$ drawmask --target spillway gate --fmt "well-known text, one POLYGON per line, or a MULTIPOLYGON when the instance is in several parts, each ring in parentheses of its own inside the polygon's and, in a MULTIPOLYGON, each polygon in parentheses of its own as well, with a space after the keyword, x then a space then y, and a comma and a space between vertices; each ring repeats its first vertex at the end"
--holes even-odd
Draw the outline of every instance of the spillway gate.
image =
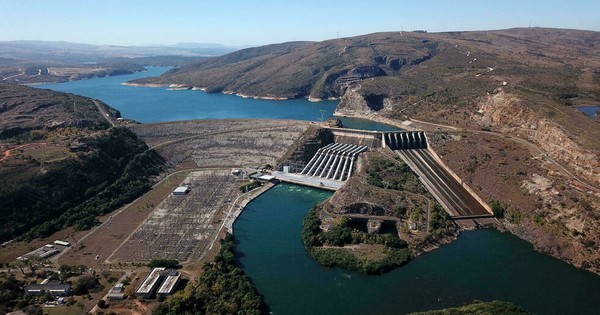
POLYGON ((388 147, 393 150, 420 149, 424 149, 428 148, 428 140, 425 132, 421 131, 412 131, 408 132, 388 132, 382 133, 383 140, 381 145, 384 147, 388 147))

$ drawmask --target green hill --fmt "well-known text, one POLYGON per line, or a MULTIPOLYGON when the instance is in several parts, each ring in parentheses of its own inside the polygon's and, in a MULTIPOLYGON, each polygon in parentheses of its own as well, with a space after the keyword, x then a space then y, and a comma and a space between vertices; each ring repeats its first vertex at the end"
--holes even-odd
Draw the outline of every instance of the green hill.
MULTIPOLYGON (((0 243, 22 235, 28 238, 46 236, 67 226, 74 226, 78 229, 87 229, 96 223, 95 217, 109 212, 139 196, 150 188, 150 177, 157 174, 164 161, 132 132, 125 128, 111 126, 93 101, 85 97, 16 85, 0 84, 0 159, 0 176, 3 180, 0 191, 0 243)), ((119 112, 98 101, 98 106, 114 119, 119 112)))

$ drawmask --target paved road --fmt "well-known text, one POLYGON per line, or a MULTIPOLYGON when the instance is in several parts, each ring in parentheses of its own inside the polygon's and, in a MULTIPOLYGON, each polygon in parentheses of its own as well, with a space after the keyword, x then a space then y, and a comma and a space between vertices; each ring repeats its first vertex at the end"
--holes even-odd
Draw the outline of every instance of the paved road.
POLYGON ((113 127, 117 125, 115 123, 111 118, 111 117, 104 109, 99 103, 97 100, 92 100, 100 112, 101 114, 113 127))
POLYGON ((399 150, 395 151, 419 176, 424 183, 452 217, 474 216, 491 215, 470 193, 465 190, 459 182, 458 182, 440 166, 426 149, 418 149, 414 150, 399 150))

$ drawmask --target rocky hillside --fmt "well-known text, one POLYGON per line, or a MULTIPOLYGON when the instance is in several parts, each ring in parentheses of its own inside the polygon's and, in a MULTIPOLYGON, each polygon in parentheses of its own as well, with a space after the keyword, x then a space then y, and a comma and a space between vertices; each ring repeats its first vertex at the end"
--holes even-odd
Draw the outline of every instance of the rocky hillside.
MULTIPOLYGON (((7 138, 34 130, 49 130, 70 127, 97 129, 106 129, 109 125, 91 99, 71 94, 54 92, 50 90, 36 89, 25 86, 10 84, 0 84, 0 138, 7 138)), ((119 112, 103 104, 103 108, 114 117, 119 117, 119 112)))
POLYGON ((348 87, 363 80, 376 77, 400 75, 402 68, 416 65, 432 57, 436 52, 437 44, 427 40, 417 39, 395 33, 384 33, 345 39, 331 40, 317 43, 311 42, 298 42, 279 44, 241 50, 221 57, 209 59, 174 70, 159 78, 138 80, 134 83, 171 84, 180 84, 204 88, 210 92, 231 92, 252 96, 286 98, 308 97, 317 98, 340 97, 348 87))

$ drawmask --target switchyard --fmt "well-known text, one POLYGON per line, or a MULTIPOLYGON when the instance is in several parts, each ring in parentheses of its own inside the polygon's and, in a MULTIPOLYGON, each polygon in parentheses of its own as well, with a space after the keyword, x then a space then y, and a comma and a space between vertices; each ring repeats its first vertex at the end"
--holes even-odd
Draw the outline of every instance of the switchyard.
POLYGON ((146 261, 153 259, 175 259, 182 262, 190 260, 195 260, 203 256, 219 227, 222 219, 221 215, 229 206, 226 202, 236 193, 237 187, 236 183, 237 178, 230 174, 229 170, 211 170, 191 173, 186 180, 187 193, 183 195, 170 194, 135 232, 109 257, 109 261, 121 261, 125 262, 146 261))

